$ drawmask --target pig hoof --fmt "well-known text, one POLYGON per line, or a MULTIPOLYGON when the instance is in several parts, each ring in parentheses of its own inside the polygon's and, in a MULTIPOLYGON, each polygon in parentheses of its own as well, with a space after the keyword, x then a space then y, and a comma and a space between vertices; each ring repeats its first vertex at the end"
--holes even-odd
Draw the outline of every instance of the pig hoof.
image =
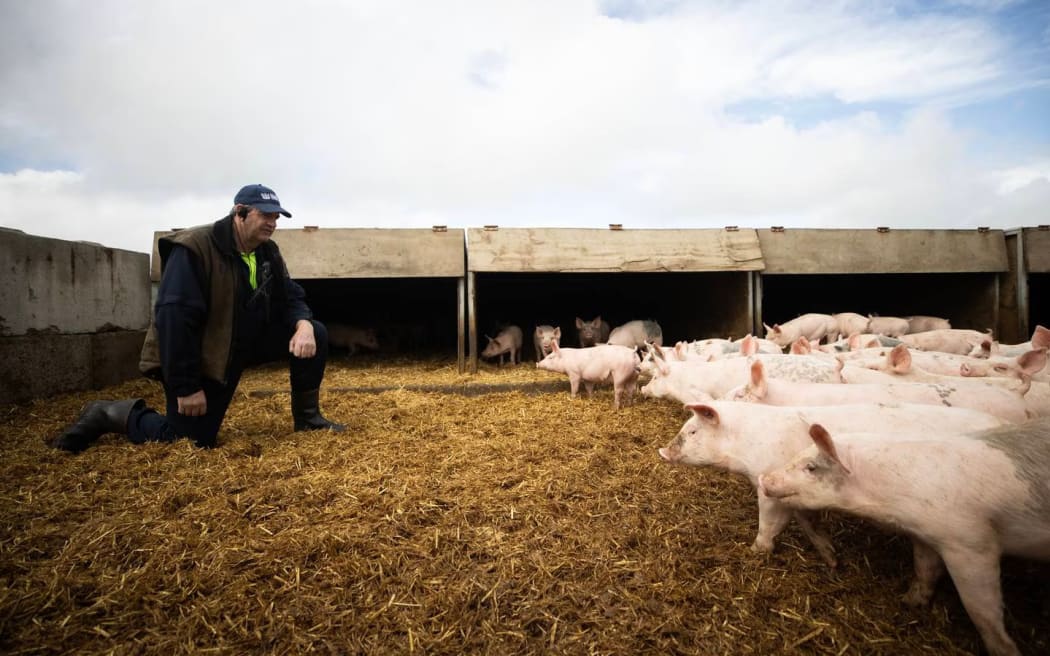
POLYGON ((921 607, 927 605, 930 601, 932 597, 932 591, 928 591, 923 589, 919 586, 913 584, 905 594, 901 597, 901 601, 906 605, 912 607, 921 607))
POLYGON ((772 542, 767 543, 758 541, 757 538, 750 548, 754 553, 769 554, 773 552, 773 546, 772 542))

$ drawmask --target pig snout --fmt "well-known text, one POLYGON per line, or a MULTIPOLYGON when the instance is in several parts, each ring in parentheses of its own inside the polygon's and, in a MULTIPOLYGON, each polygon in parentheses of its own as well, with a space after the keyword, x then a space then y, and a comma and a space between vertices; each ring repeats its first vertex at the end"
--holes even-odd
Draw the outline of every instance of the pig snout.
POLYGON ((681 458, 681 451, 673 446, 658 448, 658 452, 663 461, 672 464, 677 463, 681 458))
POLYGON ((758 491, 760 496, 765 496, 771 498, 781 499, 792 494, 783 486, 783 482, 779 477, 774 474, 760 474, 758 478, 758 491))

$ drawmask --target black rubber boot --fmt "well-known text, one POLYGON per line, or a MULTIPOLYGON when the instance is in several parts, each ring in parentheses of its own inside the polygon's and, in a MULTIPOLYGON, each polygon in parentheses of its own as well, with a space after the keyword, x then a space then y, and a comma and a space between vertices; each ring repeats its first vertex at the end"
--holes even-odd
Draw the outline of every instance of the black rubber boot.
POLYGON ((328 429, 338 433, 346 430, 344 425, 329 421, 319 412, 319 388, 307 391, 292 392, 291 397, 292 411, 295 431, 328 429))
POLYGON ((50 443, 52 447, 78 453, 86 449, 103 434, 112 433, 127 434, 127 422, 132 410, 145 403, 143 399, 126 399, 117 401, 95 401, 88 404, 81 413, 76 422, 67 428, 50 443))

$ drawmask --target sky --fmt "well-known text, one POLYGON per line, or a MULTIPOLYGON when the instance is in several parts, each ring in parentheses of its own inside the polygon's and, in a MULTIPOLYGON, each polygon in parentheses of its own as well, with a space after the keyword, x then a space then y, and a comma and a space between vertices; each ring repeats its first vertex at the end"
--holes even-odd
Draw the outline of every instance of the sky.
POLYGON ((846 228, 1016 228, 1050 223, 1050 0, 725 0, 36 0, 0 1, 0 228, 149 253, 154 231, 209 223, 227 214, 241 185, 260 182, 273 188, 293 217, 280 219, 279 227, 469 228, 482 226, 603 228, 618 222, 626 229, 751 227, 846 228))

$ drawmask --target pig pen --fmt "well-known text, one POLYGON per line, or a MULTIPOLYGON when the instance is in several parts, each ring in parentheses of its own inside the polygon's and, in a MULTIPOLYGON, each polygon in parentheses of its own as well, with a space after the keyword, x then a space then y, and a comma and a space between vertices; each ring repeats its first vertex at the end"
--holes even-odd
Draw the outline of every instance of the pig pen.
MULTIPOLYGON (((112 435, 75 457, 44 445, 91 399, 142 396, 156 407, 164 400, 158 384, 142 379, 93 392, 62 395, 3 408, 0 487, 0 648, 6 653, 154 653, 641 654, 825 654, 978 653, 980 641, 949 581, 941 582, 930 608, 915 611, 900 603, 911 569, 909 540, 845 516, 825 517, 841 563, 829 571, 797 527, 791 526, 768 557, 749 550, 757 527, 755 492, 743 478, 716 470, 667 467, 655 452, 674 436, 687 414, 677 404, 644 398, 620 412, 611 410, 611 389, 600 387, 594 398, 569 399, 565 378, 527 365, 498 368, 483 362, 477 375, 461 374, 451 357, 413 360, 368 355, 331 363, 321 395, 327 416, 347 424, 347 433, 292 433, 286 368, 274 366, 247 371, 214 450, 199 450, 187 442, 133 446, 112 435)), ((1026 654, 1046 653, 1050 646, 1050 566, 1007 558, 1003 570, 1007 628, 1026 654)))
POLYGON ((765 266, 756 285, 756 331, 764 333, 761 324, 782 323, 808 312, 836 313, 847 312, 885 316, 932 315, 949 319, 953 327, 1000 333, 1000 278, 1008 269, 1004 232, 997 230, 863 230, 773 229, 758 231, 765 266))
POLYGON ((591 320, 599 316, 613 327, 637 319, 657 321, 662 328, 664 344, 715 336, 743 337, 753 329, 753 272, 763 267, 756 231, 743 230, 509 229, 494 227, 467 230, 468 341, 472 371, 477 367, 477 354, 485 344, 484 335, 495 337, 500 325, 517 324, 524 332, 523 359, 535 360, 532 336, 537 324, 561 327, 561 346, 578 347, 575 319, 591 320))

